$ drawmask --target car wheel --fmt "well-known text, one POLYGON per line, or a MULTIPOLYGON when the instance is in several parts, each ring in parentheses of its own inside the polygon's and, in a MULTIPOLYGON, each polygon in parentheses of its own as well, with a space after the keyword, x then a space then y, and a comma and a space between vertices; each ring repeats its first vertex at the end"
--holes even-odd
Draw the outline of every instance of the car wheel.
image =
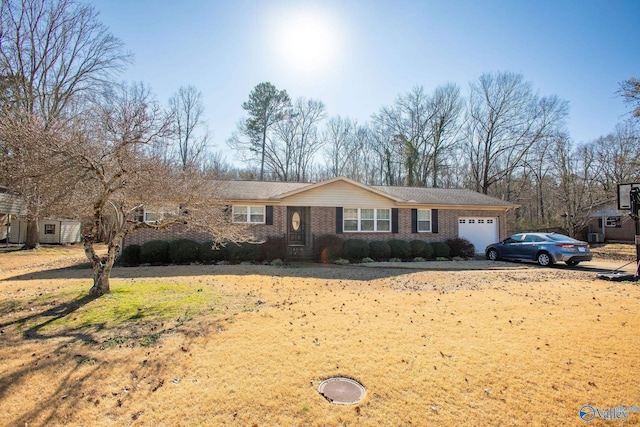
POLYGON ((570 266, 577 266, 580 262, 581 261, 573 260, 568 260, 570 261, 566 261, 566 264, 570 266))
POLYGON ((487 253, 487 258, 492 261, 494 261, 498 260, 498 254, 497 250, 493 249, 490 249, 487 253))
POLYGON ((545 252, 542 252, 537 255, 537 263, 542 266, 548 266, 553 264, 552 258, 549 254, 545 252))

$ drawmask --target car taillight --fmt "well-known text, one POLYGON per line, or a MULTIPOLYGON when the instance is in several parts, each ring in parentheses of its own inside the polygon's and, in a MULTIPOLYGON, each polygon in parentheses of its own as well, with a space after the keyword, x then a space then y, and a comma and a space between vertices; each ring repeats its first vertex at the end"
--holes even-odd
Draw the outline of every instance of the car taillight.
POLYGON ((567 243, 558 243, 560 244, 556 244, 556 246, 564 248, 572 248, 576 245, 568 243, 567 243))

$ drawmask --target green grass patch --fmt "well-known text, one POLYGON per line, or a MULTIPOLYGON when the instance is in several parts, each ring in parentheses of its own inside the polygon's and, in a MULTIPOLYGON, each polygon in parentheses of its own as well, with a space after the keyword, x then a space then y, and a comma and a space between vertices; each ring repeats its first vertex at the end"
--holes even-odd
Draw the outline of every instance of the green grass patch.
POLYGON ((157 342, 160 338, 161 334, 160 333, 156 333, 156 334, 149 335, 142 337, 139 344, 145 347, 151 346, 157 343, 157 342))
POLYGON ((146 281, 142 282, 130 281, 116 281, 112 286, 112 292, 90 302, 83 307, 71 318, 60 319, 59 324, 77 327, 105 324, 111 327, 134 321, 165 321, 180 318, 186 311, 192 315, 218 307, 224 298, 212 287, 206 287, 184 283, 170 283, 159 281, 146 281))
POLYGON ((123 337, 115 337, 107 339, 100 344, 100 349, 102 350, 113 347, 119 346, 127 342, 129 338, 123 337))
MULTIPOLYGON (((30 315, 16 322, 22 330, 37 327, 40 333, 48 333, 60 330, 76 330, 88 328, 97 330, 116 329, 142 323, 146 324, 152 322, 169 323, 174 326, 179 326, 203 313, 215 314, 225 312, 230 300, 247 299, 239 296, 224 294, 212 286, 204 286, 200 283, 196 284, 149 280, 113 280, 111 284, 111 293, 92 299, 88 297, 88 288, 85 281, 83 289, 76 286, 48 291, 35 297, 19 301, 24 307, 28 307, 30 315)), ((113 338, 112 341, 101 344, 107 348, 113 345, 119 345, 118 338, 113 338)), ((3 308, 8 311, 16 308, 16 302, 3 308)))

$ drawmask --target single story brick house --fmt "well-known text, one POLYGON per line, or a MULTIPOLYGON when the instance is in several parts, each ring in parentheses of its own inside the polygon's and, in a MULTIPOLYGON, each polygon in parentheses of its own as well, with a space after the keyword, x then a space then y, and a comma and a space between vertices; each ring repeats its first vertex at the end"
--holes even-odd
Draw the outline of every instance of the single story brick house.
POLYGON ((584 240, 591 243, 608 242, 622 242, 633 243, 635 238, 635 221, 629 214, 630 210, 618 210, 617 205, 617 199, 614 197, 596 204, 590 213, 587 228, 583 231, 584 235, 580 236, 584 240))
MULTIPOLYGON (((271 182, 255 181, 233 181, 217 182, 220 197, 229 205, 233 221, 250 224, 254 239, 261 240, 270 237, 284 237, 287 247, 287 256, 294 258, 312 258, 314 251, 314 242, 317 237, 328 234, 335 234, 344 239, 356 238, 368 241, 398 239, 434 242, 456 237, 464 237, 473 243, 477 253, 483 253, 486 245, 508 237, 506 212, 519 207, 512 203, 465 189, 456 189, 379 186, 369 186, 344 177, 338 177, 317 183, 271 182)), ((141 229, 127 236, 124 244, 141 244, 150 240, 174 240, 180 238, 189 238, 202 242, 210 238, 179 227, 173 227, 166 230, 141 229)))

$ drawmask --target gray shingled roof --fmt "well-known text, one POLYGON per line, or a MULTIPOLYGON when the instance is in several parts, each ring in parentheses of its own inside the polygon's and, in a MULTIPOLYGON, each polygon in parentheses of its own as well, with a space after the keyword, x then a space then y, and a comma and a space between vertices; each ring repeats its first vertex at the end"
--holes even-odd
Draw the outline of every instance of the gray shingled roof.
POLYGON ((19 193, 9 188, 0 186, 0 215, 9 214, 22 215, 26 214, 26 205, 24 200, 19 193))
POLYGON ((217 191, 221 198, 231 200, 264 200, 311 185, 313 185, 309 183, 279 182, 247 181, 216 181, 214 185, 218 186, 217 191))
POLYGON ((423 188, 425 187, 403 187, 381 186, 372 186, 373 188, 404 200, 408 202, 415 202, 421 204, 446 205, 463 205, 494 206, 515 207, 516 205, 510 202, 469 190, 465 189, 423 188))
MULTIPOLYGON (((507 208, 518 206, 512 203, 466 189, 454 189, 386 186, 371 186, 370 188, 380 191, 410 203, 433 205, 456 205, 479 206, 498 206, 507 208)), ((218 192, 223 199, 234 200, 266 200, 277 197, 282 194, 301 189, 315 184, 309 183, 277 182, 245 181, 217 181, 216 185, 220 185, 218 192)))

